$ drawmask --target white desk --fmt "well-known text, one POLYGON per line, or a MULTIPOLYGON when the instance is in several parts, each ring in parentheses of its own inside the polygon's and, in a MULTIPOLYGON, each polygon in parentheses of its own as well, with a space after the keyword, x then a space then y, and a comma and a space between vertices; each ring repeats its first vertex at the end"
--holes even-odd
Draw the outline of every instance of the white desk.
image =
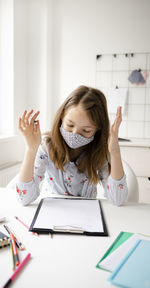
MULTIPOLYGON (((0 211, 6 215, 7 224, 12 228, 20 238, 26 247, 26 251, 24 252, 19 251, 19 255, 22 260, 28 251, 31 253, 32 257, 12 285, 12 287, 19 288, 35 287, 38 288, 44 287, 45 288, 49 287, 58 288, 62 287, 69 288, 86 287, 84 288, 99 287, 105 288, 113 286, 107 281, 107 279, 111 273, 95 268, 97 263, 110 245, 119 233, 121 231, 138 232, 146 234, 150 234, 150 227, 149 223, 150 215, 150 204, 128 204, 122 207, 116 207, 104 200, 101 201, 106 222, 110 237, 97 237, 73 235, 54 235, 53 240, 47 235, 36 236, 29 232, 16 220, 14 218, 14 214, 28 224, 29 226, 31 222, 40 199, 30 206, 23 207, 17 202, 14 191, 4 189, 0 189, 0 211)), ((2 286, 12 273, 12 262, 10 248, 8 247, 0 250, 0 287, 2 286)), ((0 224, 0 230, 5 232, 2 224, 0 224)))

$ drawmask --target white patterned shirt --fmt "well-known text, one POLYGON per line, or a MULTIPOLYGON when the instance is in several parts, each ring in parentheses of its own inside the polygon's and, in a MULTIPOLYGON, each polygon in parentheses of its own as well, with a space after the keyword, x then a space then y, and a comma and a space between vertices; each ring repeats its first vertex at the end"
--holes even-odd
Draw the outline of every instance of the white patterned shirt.
MULTIPOLYGON (((90 198, 95 198, 97 195, 97 186, 89 183, 89 180, 85 173, 80 173, 75 163, 73 162, 68 162, 64 167, 64 171, 57 169, 51 159, 49 154, 47 145, 41 144, 38 149, 35 161, 34 168, 34 177, 32 181, 28 182, 21 182, 18 178, 16 185, 17 196, 19 201, 22 205, 27 205, 35 200, 40 194, 40 182, 44 180, 46 185, 42 185, 43 189, 48 189, 49 193, 54 193, 62 195, 78 196, 90 198)), ((104 188, 104 196, 112 203, 118 206, 122 205, 127 200, 128 192, 125 173, 122 179, 118 180, 113 179, 111 175, 109 175, 108 170, 108 163, 105 163, 102 170, 98 172, 99 178, 104 188)))

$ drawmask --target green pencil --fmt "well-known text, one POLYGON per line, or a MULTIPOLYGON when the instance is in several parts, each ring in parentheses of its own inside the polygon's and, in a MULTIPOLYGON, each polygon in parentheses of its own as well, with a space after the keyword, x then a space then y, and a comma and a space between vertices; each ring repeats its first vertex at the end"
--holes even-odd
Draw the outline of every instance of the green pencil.
POLYGON ((15 270, 15 265, 13 253, 12 244, 10 239, 10 246, 12 258, 13 264, 13 270, 15 270))

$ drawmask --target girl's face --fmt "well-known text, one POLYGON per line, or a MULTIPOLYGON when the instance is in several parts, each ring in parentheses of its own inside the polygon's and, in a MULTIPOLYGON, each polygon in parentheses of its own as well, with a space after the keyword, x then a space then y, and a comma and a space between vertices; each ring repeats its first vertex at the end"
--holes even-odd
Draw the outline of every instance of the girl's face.
POLYGON ((96 128, 95 124, 90 120, 87 114, 80 105, 76 105, 78 106, 73 106, 67 109, 66 113, 63 118, 62 123, 63 128, 69 132, 76 133, 80 134, 80 135, 85 137, 88 138, 92 137, 95 133, 97 129, 96 128))

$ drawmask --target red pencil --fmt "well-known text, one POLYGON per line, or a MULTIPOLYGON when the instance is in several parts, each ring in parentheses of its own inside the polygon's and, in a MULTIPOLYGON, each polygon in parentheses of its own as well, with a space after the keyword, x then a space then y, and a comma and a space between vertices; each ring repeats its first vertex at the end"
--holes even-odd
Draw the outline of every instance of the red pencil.
MULTIPOLYGON (((29 226, 28 226, 21 220, 16 216, 14 216, 16 220, 17 220, 22 224, 29 230, 29 226)), ((37 236, 39 235, 35 232, 31 232, 35 235, 37 236)))

